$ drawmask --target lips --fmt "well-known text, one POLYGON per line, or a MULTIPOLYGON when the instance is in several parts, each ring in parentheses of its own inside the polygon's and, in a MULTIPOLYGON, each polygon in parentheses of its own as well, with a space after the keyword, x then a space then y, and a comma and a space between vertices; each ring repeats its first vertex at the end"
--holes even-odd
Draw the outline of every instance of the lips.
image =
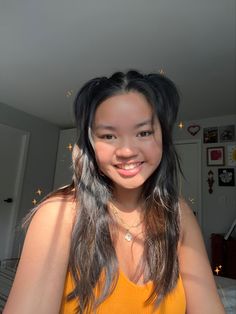
POLYGON ((114 166, 117 168, 117 172, 122 176, 127 177, 131 177, 137 175, 141 170, 143 162, 132 162, 128 163, 120 163, 114 166))

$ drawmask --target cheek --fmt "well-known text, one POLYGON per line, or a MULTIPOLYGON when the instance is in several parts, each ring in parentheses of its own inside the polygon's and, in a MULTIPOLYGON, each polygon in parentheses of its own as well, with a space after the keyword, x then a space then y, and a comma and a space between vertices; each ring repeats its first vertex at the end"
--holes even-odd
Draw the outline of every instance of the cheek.
POLYGON ((105 143, 101 143, 97 142, 99 143, 95 143, 94 147, 95 155, 98 165, 101 166, 106 164, 110 162, 112 157, 113 151, 112 147, 109 145, 103 144, 105 143))
POLYGON ((155 140, 155 144, 154 142, 149 148, 150 154, 150 158, 154 161, 152 162, 157 163, 159 164, 162 158, 163 149, 162 146, 162 141, 160 140, 155 140))

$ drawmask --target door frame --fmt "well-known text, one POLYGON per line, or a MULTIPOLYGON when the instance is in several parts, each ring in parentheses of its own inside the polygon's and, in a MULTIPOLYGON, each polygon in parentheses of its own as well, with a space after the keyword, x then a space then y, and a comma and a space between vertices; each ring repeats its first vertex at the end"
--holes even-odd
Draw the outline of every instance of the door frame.
POLYGON ((197 158, 198 156, 197 161, 196 167, 197 166, 199 170, 199 181, 197 185, 198 187, 198 196, 199 204, 198 215, 197 219, 200 226, 203 231, 203 224, 202 205, 202 144, 201 139, 182 139, 180 140, 174 140, 174 145, 176 145, 181 144, 179 145, 196 144, 197 146, 197 153, 198 151, 197 158))
POLYGON ((15 239, 15 232, 16 228, 15 228, 19 211, 22 195, 23 185, 26 166, 28 152, 30 136, 30 133, 12 126, 1 123, 3 125, 12 129, 14 129, 21 134, 22 138, 21 148, 20 152, 19 161, 15 183, 13 197, 12 212, 9 225, 10 235, 7 239, 6 243, 6 247, 5 254, 10 258, 12 257, 14 241, 15 239))

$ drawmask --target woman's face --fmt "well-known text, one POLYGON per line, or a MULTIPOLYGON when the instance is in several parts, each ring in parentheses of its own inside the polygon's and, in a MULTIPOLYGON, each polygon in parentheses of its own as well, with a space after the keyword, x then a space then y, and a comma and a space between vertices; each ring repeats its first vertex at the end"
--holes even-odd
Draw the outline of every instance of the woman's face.
POLYGON ((137 92, 132 92, 116 95, 109 98, 100 104, 96 110, 92 128, 93 144, 97 163, 102 173, 111 179, 115 188, 134 189, 140 188, 156 169, 159 165, 162 157, 162 134, 160 124, 157 118, 153 118, 153 112, 151 106, 143 95, 137 92))

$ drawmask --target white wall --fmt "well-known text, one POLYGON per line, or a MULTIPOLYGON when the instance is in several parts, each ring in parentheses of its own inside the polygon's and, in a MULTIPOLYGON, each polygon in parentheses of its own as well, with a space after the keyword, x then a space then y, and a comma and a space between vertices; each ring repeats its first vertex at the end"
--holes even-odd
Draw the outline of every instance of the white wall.
POLYGON ((203 128, 208 127, 216 127, 230 125, 236 125, 236 115, 232 115, 228 116, 224 116, 192 121, 183 121, 184 125, 183 129, 176 127, 174 131, 174 140, 192 139, 195 138, 201 139, 202 143, 202 208, 203 232, 208 251, 209 253, 210 239, 211 233, 225 233, 233 221, 236 217, 236 186, 230 187, 218 186, 218 168, 223 168, 228 167, 227 162, 227 145, 231 144, 235 144, 235 142, 229 142, 206 144, 203 143, 203 128), (206 147, 223 146, 225 147, 225 165, 220 167, 216 166, 212 167, 207 166, 206 153, 206 147), (211 195, 208 191, 208 184, 207 182, 209 170, 212 170, 214 174, 214 179, 213 192, 211 195), (187 130, 187 127, 194 124, 201 127, 200 131, 193 137, 187 130))
MULTIPOLYGON (((17 221, 19 225, 21 220, 32 207, 32 198, 37 197, 34 192, 40 187, 43 191, 43 196, 50 192, 53 187, 53 182, 56 160, 57 149, 59 133, 59 129, 57 126, 13 108, 4 104, 0 104, 0 123, 26 131, 30 133, 30 139, 26 164, 26 168, 24 176, 24 181, 22 189, 22 195, 20 203, 20 209, 18 215, 17 221)), ((18 254, 23 237, 22 233, 18 232, 17 233, 14 249, 14 255, 18 254)))

